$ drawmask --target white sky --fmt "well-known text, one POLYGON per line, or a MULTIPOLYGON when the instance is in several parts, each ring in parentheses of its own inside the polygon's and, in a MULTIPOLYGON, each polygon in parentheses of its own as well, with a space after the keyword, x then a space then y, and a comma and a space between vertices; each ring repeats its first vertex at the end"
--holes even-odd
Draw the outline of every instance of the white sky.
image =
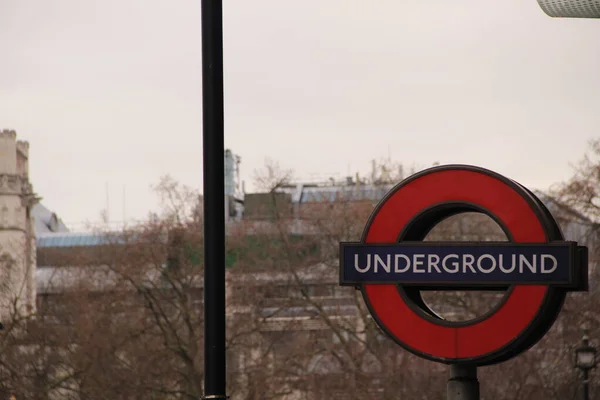
MULTIPOLYGON (((407 164, 470 163, 496 170, 530 187, 543 189, 570 176, 570 164, 582 157, 587 141, 597 135, 600 124, 600 21, 547 18, 534 0, 225 0, 225 49, 226 145, 242 157, 242 177, 248 182, 269 157, 302 177, 368 172, 370 159, 388 156, 407 164)), ((119 221, 123 216, 122 189, 126 185, 126 218, 140 218, 156 207, 156 198, 148 187, 167 173, 188 186, 202 187, 200 0, 102 0, 0 0, 0 128, 16 129, 19 139, 31 141, 31 180, 46 204, 68 223, 97 219, 106 202, 105 187, 109 184, 110 219, 119 221)))

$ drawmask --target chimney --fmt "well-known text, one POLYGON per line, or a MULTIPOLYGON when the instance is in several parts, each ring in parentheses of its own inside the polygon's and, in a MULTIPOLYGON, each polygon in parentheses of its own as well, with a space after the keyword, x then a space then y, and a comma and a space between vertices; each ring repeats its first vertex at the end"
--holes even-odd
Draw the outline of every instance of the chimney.
POLYGON ((13 130, 2 130, 0 133, 0 174, 17 175, 17 151, 16 132, 13 130))
POLYGON ((377 178, 377 168, 376 161, 374 158, 372 161, 372 162, 371 182, 374 183, 376 182, 377 178))
POLYGON ((25 141, 17 141, 17 173, 21 176, 27 178, 29 173, 28 167, 29 151, 29 142, 25 141))

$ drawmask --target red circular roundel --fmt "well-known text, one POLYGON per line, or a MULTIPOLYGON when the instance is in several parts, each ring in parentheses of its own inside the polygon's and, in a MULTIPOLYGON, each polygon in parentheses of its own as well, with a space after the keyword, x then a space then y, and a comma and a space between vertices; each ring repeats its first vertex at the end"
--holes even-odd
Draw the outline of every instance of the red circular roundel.
MULTIPOLYGON (((525 350, 537 342, 551 326, 560 310, 565 293, 547 285, 514 285, 507 289, 503 303, 486 315, 476 320, 459 323, 448 322, 432 313, 420 299, 420 294, 396 284, 363 284, 361 290, 372 315, 382 329, 397 342, 410 351, 428 359, 450 363, 467 362, 479 365, 490 364, 505 360, 525 350)), ((366 243, 388 243, 411 240, 422 240, 429 230, 445 217, 465 211, 485 212, 502 227, 510 240, 514 242, 540 243, 563 238, 550 214, 536 197, 517 183, 490 171, 475 167, 458 165, 432 168, 409 178, 391 190, 374 211, 365 229, 362 241, 366 243)))

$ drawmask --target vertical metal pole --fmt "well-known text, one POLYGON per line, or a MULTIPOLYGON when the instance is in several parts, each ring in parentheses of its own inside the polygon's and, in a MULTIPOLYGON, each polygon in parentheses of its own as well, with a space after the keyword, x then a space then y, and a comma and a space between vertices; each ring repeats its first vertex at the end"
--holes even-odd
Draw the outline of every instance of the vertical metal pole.
POLYGON ((583 368, 583 373, 582 392, 582 396, 583 400, 589 400, 589 377, 588 370, 584 369, 583 368))
POLYGON ((224 173, 223 48, 223 31, 222 0, 201 0, 202 26, 202 90, 203 112, 203 176, 204 212, 204 291, 205 341, 204 346, 205 368, 205 399, 226 399, 225 306, 225 246, 224 173))
POLYGON ((450 377, 447 384, 447 400, 479 400, 480 396, 479 383, 477 377, 477 373, 476 366, 456 364, 450 366, 450 377))

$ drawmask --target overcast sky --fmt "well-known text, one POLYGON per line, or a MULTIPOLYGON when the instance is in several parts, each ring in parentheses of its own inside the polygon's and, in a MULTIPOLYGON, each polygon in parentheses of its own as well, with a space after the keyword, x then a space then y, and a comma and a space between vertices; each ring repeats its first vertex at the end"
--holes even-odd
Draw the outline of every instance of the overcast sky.
MULTIPOLYGON (((533 0, 225 0, 225 145, 242 157, 242 176, 250 184, 254 173, 269 157, 302 177, 368 173, 370 160, 389 156, 404 164, 467 163, 494 169, 532 188, 546 189, 551 184, 568 178, 572 171, 570 164, 582 157, 588 140, 599 135, 600 119, 600 20, 549 19, 533 0)), ((140 218, 156 207, 156 197, 148 188, 166 174, 197 189, 202 186, 200 0, 37 0, 0 0, 0 128, 16 129, 19 139, 30 141, 31 180, 44 202, 68 223, 97 219, 106 205, 106 185, 108 181, 111 219, 140 218), (123 213, 122 190, 126 184, 126 209, 123 213)))

